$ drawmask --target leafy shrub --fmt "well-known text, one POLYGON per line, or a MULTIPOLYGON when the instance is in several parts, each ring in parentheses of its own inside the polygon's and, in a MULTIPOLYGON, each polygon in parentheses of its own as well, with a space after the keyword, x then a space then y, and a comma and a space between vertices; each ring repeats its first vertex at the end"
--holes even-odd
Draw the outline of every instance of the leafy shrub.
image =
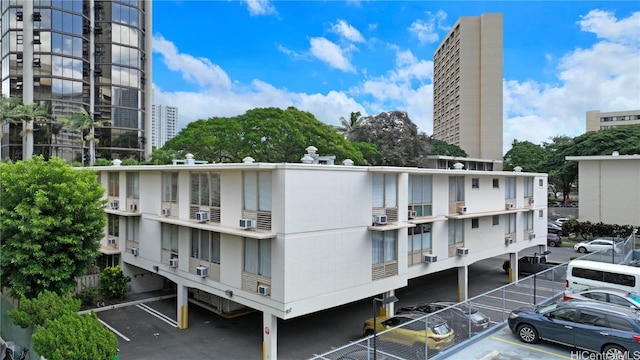
POLYGON ((19 303, 19 307, 9 311, 7 314, 14 324, 22 327, 35 326, 35 325, 44 326, 50 321, 59 317, 68 312, 74 313, 80 310, 81 305, 80 300, 69 297, 63 297, 53 292, 46 290, 38 294, 36 298, 28 299, 23 298, 19 303))
POLYGON ((100 275, 100 291, 103 297, 110 299, 124 299, 125 294, 130 290, 128 284, 132 279, 128 276, 124 275, 121 268, 118 266, 113 267, 106 267, 100 275))
POLYGON ((80 300, 81 306, 85 307, 94 305, 98 297, 99 293, 98 294, 99 288, 97 287, 88 287, 74 295, 74 298, 80 300))

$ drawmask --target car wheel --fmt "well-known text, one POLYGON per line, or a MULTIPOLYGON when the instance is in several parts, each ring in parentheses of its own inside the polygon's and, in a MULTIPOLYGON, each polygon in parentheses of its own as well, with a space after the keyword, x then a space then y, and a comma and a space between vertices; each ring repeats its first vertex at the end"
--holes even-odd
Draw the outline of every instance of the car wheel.
POLYGON ((536 343, 539 339, 536 329, 532 326, 528 324, 523 324, 518 327, 517 332, 518 335, 522 341, 528 343, 533 344, 531 343, 536 343))
MULTIPOLYGON (((419 360, 426 359, 425 344, 414 344, 413 348, 413 352, 415 355, 416 359, 421 359, 419 360)), ((430 351, 430 355, 432 355, 431 353, 430 351)))
POLYGON ((578 250, 579 253, 586 253, 587 251, 588 250, 584 247, 579 247, 578 250))
POLYGON ((367 329, 364 333, 364 337, 368 337, 374 335, 374 331, 371 329, 367 329))
POLYGON ((556 247, 557 245, 555 241, 549 241, 548 246, 551 247, 556 247))
POLYGON ((602 354, 604 359, 627 359, 629 358, 629 354, 626 349, 620 346, 616 345, 608 345, 603 348, 602 354))

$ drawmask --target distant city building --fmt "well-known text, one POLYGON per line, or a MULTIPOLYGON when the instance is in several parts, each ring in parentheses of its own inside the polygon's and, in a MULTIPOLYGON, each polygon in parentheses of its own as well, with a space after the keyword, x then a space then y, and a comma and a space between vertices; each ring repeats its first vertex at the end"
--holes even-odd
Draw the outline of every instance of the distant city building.
MULTIPOLYGON (((83 108, 97 121, 110 124, 95 128, 95 153, 97 158, 113 159, 120 158, 144 159, 151 151, 149 129, 151 125, 152 86, 151 64, 146 55, 151 55, 151 35, 152 30, 151 1, 96 1, 92 0, 56 1, 13 0, 0 2, 0 11, 2 24, 0 57, 3 65, 0 70, 0 95, 6 97, 20 97, 24 103, 36 103, 49 107, 53 116, 70 116, 83 108)), ((83 147, 82 134, 78 131, 71 131, 59 122, 48 120, 29 123, 34 140, 24 136, 21 122, 2 122, 1 158, 19 160, 30 155, 57 156, 69 161, 79 161, 87 156, 87 144, 83 147)))
POLYGON ((601 112, 598 110, 586 111, 586 132, 593 131, 603 130, 620 126, 635 125, 640 125, 640 110, 639 110, 608 112, 601 112))
POLYGON ((499 13, 490 13, 475 17, 461 17, 456 23, 434 53, 433 108, 433 138, 457 145, 473 158, 503 160, 503 15, 499 13))
POLYGON ((161 148, 169 140, 177 135, 178 117, 178 108, 176 107, 164 105, 153 105, 152 112, 152 147, 161 148))

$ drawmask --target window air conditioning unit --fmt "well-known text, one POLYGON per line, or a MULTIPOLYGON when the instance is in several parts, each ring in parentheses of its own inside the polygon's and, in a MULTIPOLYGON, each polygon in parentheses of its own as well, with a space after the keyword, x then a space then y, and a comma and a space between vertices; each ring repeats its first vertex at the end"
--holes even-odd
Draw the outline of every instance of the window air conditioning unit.
POLYGON ((130 208, 129 206, 130 211, 135 211, 133 212, 137 211, 137 204, 130 204, 130 208))
POLYGON ((248 229, 257 227, 254 219, 240 219, 239 222, 239 227, 243 229, 248 229))
POLYGON ((114 238, 108 238, 108 245, 113 246, 117 245, 116 244, 116 239, 114 238))
POLYGON ((206 211, 200 211, 195 213, 195 217, 198 222, 205 222, 210 220, 210 212, 206 211))
POLYGON ((513 203, 508 203, 505 205, 505 209, 507 210, 511 210, 515 208, 513 207, 515 207, 513 203))
POLYGON ((466 214, 467 212, 467 207, 465 206, 459 206, 457 210, 458 213, 461 214, 466 214))
POLYGON ((529 198, 529 201, 528 202, 530 206, 534 206, 535 202, 534 198, 529 198))
POLYGON ((535 234, 532 232, 531 231, 528 235, 528 239, 531 240, 533 240, 535 238, 535 234))
POLYGON ((203 277, 208 277, 209 273, 209 268, 205 266, 198 266, 196 269, 196 274, 200 277, 205 278, 203 277))
POLYGON ((433 263, 437 262, 437 257, 438 256, 429 254, 430 255, 424 255, 423 260, 424 263, 433 263))
POLYGON ((387 219, 388 221, 387 215, 373 215, 373 223, 376 224, 382 225, 387 224, 387 219))
POLYGON ((459 256, 467 256, 469 253, 469 249, 467 248, 457 248, 456 250, 456 254, 459 256))
POLYGON ((505 239, 505 245, 509 245, 513 243, 513 239, 509 236, 506 236, 505 239))
POLYGON ((131 247, 131 254, 135 256, 138 256, 139 254, 139 249, 137 247, 133 247, 132 249, 131 247))
POLYGON ((262 295, 266 296, 270 295, 270 287, 267 285, 258 285, 258 293, 262 295))
POLYGON ((112 202, 111 200, 110 206, 111 208, 116 210, 119 209, 119 201, 117 200, 113 200, 112 202))
POLYGON ((417 217, 417 211, 408 211, 408 218, 411 219, 417 217))
POLYGON ((178 266, 178 259, 176 258, 171 258, 173 259, 169 259, 169 266, 173 268, 177 268, 178 266))
POLYGON ((172 213, 171 212, 170 208, 163 208, 162 211, 162 215, 167 216, 168 216, 172 213))

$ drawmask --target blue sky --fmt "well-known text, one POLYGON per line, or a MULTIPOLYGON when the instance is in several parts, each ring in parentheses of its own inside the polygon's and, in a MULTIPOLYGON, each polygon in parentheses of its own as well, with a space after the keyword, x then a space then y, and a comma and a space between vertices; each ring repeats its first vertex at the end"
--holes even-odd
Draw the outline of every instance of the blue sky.
POLYGON ((504 20, 504 149, 508 151, 513 140, 541 143, 557 135, 577 136, 585 132, 585 113, 589 110, 614 111, 640 109, 640 4, 632 1, 262 1, 185 1, 155 0, 153 4, 153 67, 154 103, 179 107, 180 129, 191 121, 217 116, 234 116, 256 107, 294 107, 313 113, 320 121, 338 125, 340 117, 349 118, 351 111, 359 111, 364 115, 374 115, 384 111, 404 110, 421 131, 432 135, 432 68, 433 52, 459 17, 501 12, 504 20))

